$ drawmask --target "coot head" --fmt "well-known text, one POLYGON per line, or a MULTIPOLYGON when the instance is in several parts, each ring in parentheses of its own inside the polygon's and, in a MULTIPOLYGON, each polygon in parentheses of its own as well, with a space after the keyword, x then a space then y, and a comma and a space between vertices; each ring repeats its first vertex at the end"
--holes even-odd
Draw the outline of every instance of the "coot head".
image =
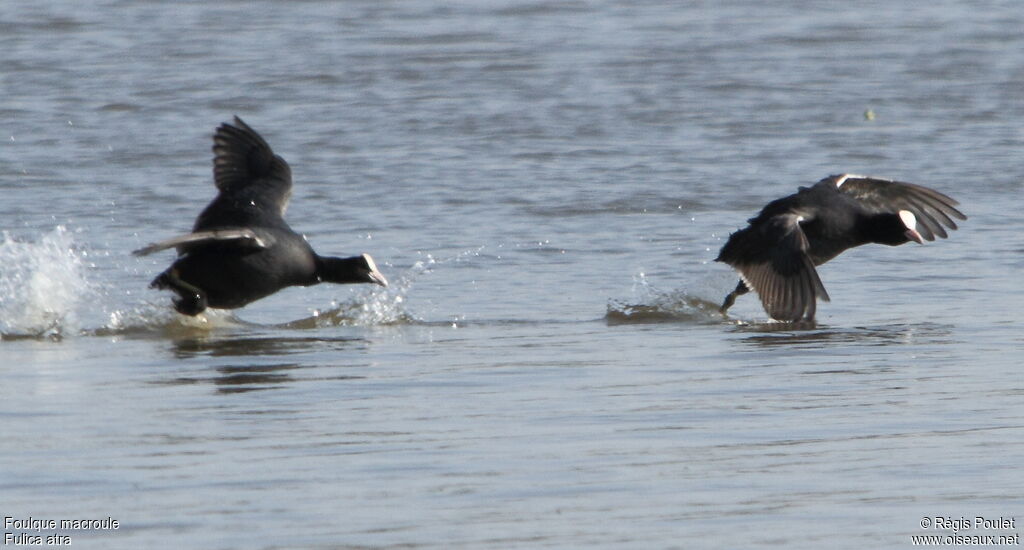
POLYGON ((372 257, 365 253, 358 256, 348 258, 318 257, 317 278, 321 281, 342 284, 365 283, 373 283, 384 287, 388 287, 388 281, 378 269, 372 257))
POLYGON ((903 233, 907 240, 912 240, 922 245, 924 242, 923 238, 917 230, 916 216, 911 211, 905 210, 899 210, 898 215, 905 229, 904 233, 903 233))
POLYGON ((867 241, 894 246, 911 241, 923 244, 924 240, 917 228, 917 218, 910 210, 900 210, 896 213, 890 213, 862 218, 862 225, 868 234, 867 241))

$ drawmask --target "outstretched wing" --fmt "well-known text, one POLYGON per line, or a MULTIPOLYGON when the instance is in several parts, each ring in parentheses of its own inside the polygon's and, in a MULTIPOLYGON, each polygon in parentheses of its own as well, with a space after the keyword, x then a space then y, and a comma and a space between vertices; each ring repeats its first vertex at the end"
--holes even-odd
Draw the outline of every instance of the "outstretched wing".
POLYGON ((828 301, 829 297, 808 254, 809 244, 800 224, 803 218, 794 212, 770 217, 764 224, 748 227, 732 234, 716 260, 729 264, 737 270, 746 285, 757 293, 767 313, 774 319, 786 321, 798 321, 802 319, 813 319, 816 309, 816 298, 828 301))
POLYGON ((284 159, 274 153, 265 140, 236 115, 233 124, 223 123, 217 129, 213 137, 214 167, 214 178, 216 186, 222 195, 257 196, 269 207, 276 209, 279 215, 283 216, 290 198, 292 186, 290 167, 284 159))
POLYGON ((268 235, 261 238, 250 229, 244 228, 195 232, 161 241, 136 250, 131 253, 137 256, 144 256, 152 253, 171 248, 177 248, 181 255, 195 247, 215 243, 230 243, 243 248, 249 248, 254 250, 266 248, 273 243, 267 241, 273 238, 268 235))
POLYGON ((926 240, 933 241, 936 235, 946 239, 947 233, 943 226, 955 231, 957 226, 953 219, 966 220, 966 216, 955 207, 959 203, 947 195, 926 187, 910 183, 846 174, 824 178, 820 183, 831 182, 843 193, 852 197, 868 208, 875 211, 896 213, 900 210, 907 210, 913 213, 919 223, 918 231, 926 240))

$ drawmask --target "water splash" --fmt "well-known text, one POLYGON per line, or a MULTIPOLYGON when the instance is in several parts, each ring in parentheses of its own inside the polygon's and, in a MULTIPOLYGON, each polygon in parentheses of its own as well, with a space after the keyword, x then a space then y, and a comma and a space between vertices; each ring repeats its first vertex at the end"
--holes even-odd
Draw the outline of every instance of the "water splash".
POLYGON ((410 268, 396 276, 389 276, 390 284, 387 288, 368 287, 344 302, 332 302, 331 307, 325 311, 317 310, 310 317, 280 325, 286 328, 314 328, 332 326, 384 326, 426 323, 408 311, 406 303, 409 294, 416 281, 421 277, 432 272, 437 266, 451 262, 458 262, 470 256, 477 256, 484 247, 478 247, 455 255, 449 258, 437 259, 431 254, 423 254, 424 258, 415 262, 410 268))
POLYGON ((80 329, 80 320, 77 313, 81 305, 97 297, 96 290, 86 277, 88 252, 75 244, 72 236, 64 226, 58 226, 35 242, 15 239, 5 230, 0 246, 0 333, 6 338, 26 337, 59 339, 67 335, 77 334, 80 329))
MULTIPOLYGON (((5 231, 0 246, 0 334, 4 339, 27 338, 60 339, 69 335, 111 336, 128 335, 160 335, 174 337, 242 327, 265 326, 244 321, 232 311, 209 309, 194 317, 180 315, 169 308, 161 297, 140 297, 136 290, 117 287, 86 278, 97 265, 92 264, 90 256, 103 256, 103 250, 95 253, 75 243, 71 232, 61 226, 33 241, 13 238, 5 231)), ((481 255, 482 246, 439 259, 428 253, 420 253, 421 259, 396 277, 390 273, 391 285, 387 288, 366 285, 361 291, 342 301, 334 301, 328 309, 313 311, 309 317, 273 326, 277 328, 309 329, 336 326, 383 326, 417 324, 430 324, 408 311, 407 299, 416 281, 441 265, 481 255)), ((132 265, 114 265, 103 268, 128 270, 133 278, 140 275, 132 265)))
POLYGON ((632 297, 625 299, 611 299, 608 303, 605 319, 608 324, 635 324, 680 322, 711 323, 723 321, 717 304, 685 290, 661 291, 652 286, 642 271, 633 277, 632 297))
MULTIPOLYGON (((406 271, 396 276, 389 273, 390 284, 387 288, 365 285, 362 290, 343 301, 333 301, 328 309, 314 310, 309 317, 283 323, 269 325, 277 328, 302 330, 339 326, 384 326, 421 323, 406 307, 407 297, 417 278, 432 271, 435 266, 455 259, 435 260, 430 254, 426 254, 424 259, 417 262, 406 271)), ((224 328, 231 329, 249 326, 266 326, 256 323, 250 323, 238 318, 233 311, 209 309, 194 317, 177 314, 163 302, 147 302, 110 312, 105 327, 92 332, 98 335, 108 335, 138 333, 160 333, 171 336, 190 335, 224 328)), ((470 251, 457 256, 461 257, 474 251, 470 251)))
POLYGON ((172 337, 191 336, 225 328, 230 329, 250 325, 236 316, 232 311, 213 309, 208 309, 196 316, 186 316, 177 313, 163 302, 159 303, 146 302, 109 312, 106 324, 101 328, 87 332, 91 334, 101 336, 135 334, 148 334, 157 333, 172 337))

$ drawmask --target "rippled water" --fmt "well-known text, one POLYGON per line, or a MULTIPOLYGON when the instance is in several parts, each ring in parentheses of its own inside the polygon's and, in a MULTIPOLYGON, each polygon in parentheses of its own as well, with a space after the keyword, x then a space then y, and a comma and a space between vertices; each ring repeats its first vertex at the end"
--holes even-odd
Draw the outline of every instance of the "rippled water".
POLYGON ((0 514, 17 518, 119 520, 118 530, 57 530, 80 548, 567 548, 907 547, 913 535, 953 533, 921 527, 921 517, 1012 517, 1020 511, 1024 431, 1020 273, 1024 265, 1020 153, 1024 144, 1024 17, 1015 2, 817 4, 610 2, 125 2, 11 2, 0 9, 0 365, 0 514), (238 113, 291 163, 296 185, 288 220, 323 254, 372 253, 393 285, 388 289, 330 286, 290 289, 240 310, 186 319, 172 312, 169 295, 145 288, 172 254, 134 258, 129 250, 184 231, 213 194, 209 146, 213 128, 238 113), (834 301, 820 305, 814 327, 768 323, 754 296, 742 297, 727 321, 714 312, 736 275, 712 260, 725 238, 767 201, 840 171, 925 183, 959 199, 970 218, 950 239, 922 246, 868 247, 847 253, 819 270, 834 301))

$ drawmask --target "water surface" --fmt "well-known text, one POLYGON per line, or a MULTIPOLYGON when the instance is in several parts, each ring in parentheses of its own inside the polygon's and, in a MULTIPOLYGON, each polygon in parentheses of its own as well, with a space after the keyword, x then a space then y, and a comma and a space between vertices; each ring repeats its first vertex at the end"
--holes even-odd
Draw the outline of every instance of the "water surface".
POLYGON ((1020 230, 1024 21, 1015 3, 938 2, 926 8, 888 2, 771 6, 742 1, 690 6, 653 2, 121 2, 12 3, 0 10, 0 230, 0 419, 0 510, 9 517, 118 519, 117 531, 65 532, 78 548, 307 548, 878 548, 910 546, 912 535, 953 533, 919 526, 922 516, 1015 516, 1021 509, 1024 415, 1019 320, 1024 243, 1020 230), (238 113, 290 162, 296 184, 288 219, 323 254, 371 253, 393 284, 389 289, 331 286, 287 290, 240 310, 184 319, 170 310, 170 295, 145 288, 171 254, 134 258, 129 250, 187 230, 213 192, 209 146, 213 128, 238 113), (815 326, 769 324, 753 296, 744 296, 724 320, 713 308, 736 283, 729 268, 711 261, 727 236, 768 201, 841 171, 921 182, 958 198, 970 219, 941 243, 855 249, 820 269, 833 302, 820 305, 815 326))

